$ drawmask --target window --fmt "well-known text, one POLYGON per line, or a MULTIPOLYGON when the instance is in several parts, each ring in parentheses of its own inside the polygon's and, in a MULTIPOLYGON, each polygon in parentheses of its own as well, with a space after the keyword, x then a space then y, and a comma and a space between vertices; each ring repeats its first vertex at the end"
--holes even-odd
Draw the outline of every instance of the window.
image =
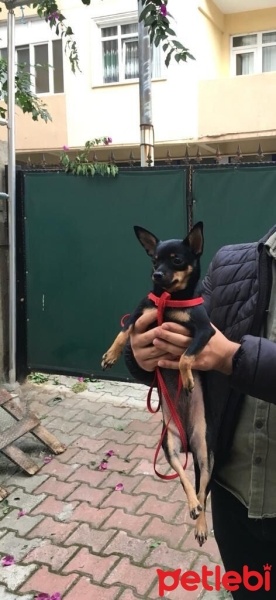
MULTIPOLYGON (((63 74, 63 65, 62 40, 53 40, 55 41, 39 44, 35 44, 16 47, 16 61, 17 65, 25 65, 23 70, 31 74, 31 86, 36 94, 57 93, 61 93, 64 91, 63 74)), ((7 59, 7 49, 1 49, 1 58, 7 59)))
POLYGON ((245 75, 257 73, 276 71, 276 31, 264 32, 235 36, 232 37, 232 61, 233 67, 232 71, 234 75, 245 75))
MULTIPOLYGON (((103 82, 108 83, 119 82, 139 78, 138 43, 138 23, 130 23, 105 27, 101 28, 102 57, 103 69, 103 82)), ((161 76, 161 65, 160 48, 152 47, 152 77, 156 78, 161 76)))

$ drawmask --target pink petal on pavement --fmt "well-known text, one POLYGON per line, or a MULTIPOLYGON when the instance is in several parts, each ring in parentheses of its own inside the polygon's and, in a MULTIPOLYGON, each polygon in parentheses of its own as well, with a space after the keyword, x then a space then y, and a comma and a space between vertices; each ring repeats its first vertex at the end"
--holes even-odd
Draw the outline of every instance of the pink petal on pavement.
POLYGON ((115 487, 115 491, 121 491, 125 488, 124 487, 123 483, 118 483, 115 487))
POLYGON ((20 509, 17 516, 18 519, 26 515, 26 511, 24 509, 20 509))
POLYGON ((46 464, 50 463, 53 459, 53 457, 51 456, 45 456, 43 460, 44 463, 46 464))
POLYGON ((14 556, 12 555, 7 555, 2 558, 1 562, 4 567, 13 565, 15 562, 14 556))
POLYGON ((108 465, 107 461, 102 461, 100 465, 99 466, 99 470, 106 470, 108 465))
POLYGON ((61 594, 58 592, 54 593, 50 598, 50 600, 61 600, 61 594))
POLYGON ((106 452, 106 456, 110 457, 114 455, 116 453, 112 450, 108 450, 110 451, 106 452))
POLYGON ((51 598, 49 594, 47 593, 42 592, 40 593, 39 594, 35 596, 35 600, 51 600, 51 598))

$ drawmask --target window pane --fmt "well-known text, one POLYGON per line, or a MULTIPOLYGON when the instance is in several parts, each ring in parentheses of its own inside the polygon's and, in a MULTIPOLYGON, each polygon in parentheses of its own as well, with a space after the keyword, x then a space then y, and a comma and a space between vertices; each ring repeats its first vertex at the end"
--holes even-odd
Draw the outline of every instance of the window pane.
POLYGON ((131 79, 139 77, 139 72, 138 51, 138 40, 132 41, 134 40, 128 41, 130 40, 124 40, 123 44, 124 62, 124 75, 125 79, 131 79))
POLYGON ((160 46, 157 47, 154 45, 151 46, 152 50, 152 78, 156 78, 161 77, 161 63, 162 65, 161 57, 160 46))
POLYGON ((236 75, 245 75, 252 74, 254 71, 254 53, 252 52, 250 53, 245 53, 237 54, 236 57, 236 75))
POLYGON ((119 81, 119 74, 118 51, 118 40, 113 40, 111 41, 107 41, 103 42, 103 58, 104 78, 103 76, 104 83, 116 82, 119 81))
POLYGON ((269 47, 264 47, 262 51, 262 70, 263 72, 267 72, 276 71, 276 46, 267 46, 269 47))
POLYGON ((7 62, 7 48, 3 48, 2 50, 1 48, 1 58, 6 60, 7 62))
POLYGON ((101 33, 102 37, 106 37, 117 36, 117 26, 113 26, 115 27, 109 27, 103 28, 101 29, 101 33))
POLYGON ((272 43, 276 43, 276 32, 268 32, 270 33, 266 33, 262 34, 262 43, 265 44, 272 43))
POLYGON ((20 67, 20 71, 24 73, 28 74, 28 79, 26 80, 26 84, 29 90, 32 80, 32 79, 29 74, 30 72, 30 58, 29 47, 17 47, 16 50, 17 56, 16 61, 17 59, 17 63, 20 67))
POLYGON ((121 27, 121 31, 122 35, 126 34, 137 33, 138 31, 138 23, 134 23, 132 24, 122 25, 121 27))
POLYGON ((49 93, 49 71, 48 62, 49 64, 48 55, 48 44, 44 44, 42 45, 38 45, 34 47, 35 53, 35 88, 36 93, 49 93))
POLYGON ((62 40, 56 40, 52 42, 53 46, 53 66, 54 70, 53 74, 54 84, 54 93, 64 93, 63 68, 63 61, 62 40))
POLYGON ((257 35, 255 34, 251 34, 253 35, 235 36, 232 41, 233 45, 233 47, 239 47, 251 45, 256 45, 257 43, 257 35))
POLYGON ((25 71, 23 72, 29 72, 30 70, 30 61, 29 48, 27 47, 18 47, 16 48, 17 54, 17 63, 20 65, 25 65, 23 70, 25 71))

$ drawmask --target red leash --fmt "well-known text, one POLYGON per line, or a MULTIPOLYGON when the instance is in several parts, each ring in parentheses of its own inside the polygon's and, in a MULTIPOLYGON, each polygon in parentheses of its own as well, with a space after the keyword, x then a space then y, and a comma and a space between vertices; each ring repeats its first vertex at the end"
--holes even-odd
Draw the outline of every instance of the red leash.
MULTIPOLYGON (((186 469, 188 458, 188 450, 187 437, 176 409, 182 388, 182 380, 179 372, 178 386, 175 404, 170 396, 170 395, 160 370, 158 366, 155 371, 155 377, 147 396, 147 408, 151 413, 155 413, 159 411, 161 404, 161 394, 165 399, 170 413, 170 417, 168 423, 163 428, 162 434, 155 452, 154 461, 154 470, 157 476, 164 480, 171 480, 177 478, 179 474, 164 475, 158 472, 156 468, 156 464, 162 443, 168 429, 170 421, 173 420, 178 430, 182 446, 186 456, 185 463, 182 468, 186 469), (152 409, 151 398, 155 380, 157 384, 159 399, 158 405, 156 409, 152 409)), ((157 317, 158 325, 163 324, 163 316, 165 307, 182 308, 186 308, 196 306, 203 303, 203 298, 199 297, 187 300, 170 300, 171 295, 167 292, 165 292, 159 297, 158 297, 152 293, 148 294, 148 298, 153 301, 157 308, 157 317)))

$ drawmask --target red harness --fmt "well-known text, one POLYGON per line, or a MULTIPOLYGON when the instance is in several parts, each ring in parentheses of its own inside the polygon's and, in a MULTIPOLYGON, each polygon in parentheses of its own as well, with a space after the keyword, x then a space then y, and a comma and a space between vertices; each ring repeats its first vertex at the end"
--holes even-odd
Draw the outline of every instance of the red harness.
MULTIPOLYGON (((154 380, 147 396, 147 408, 152 413, 158 412, 160 408, 160 399, 163 394, 170 412, 170 417, 168 423, 164 426, 161 437, 156 450, 154 458, 154 470, 157 476, 165 480, 175 479, 178 475, 177 473, 169 475, 164 475, 158 472, 156 468, 156 465, 160 449, 164 438, 172 418, 178 430, 182 445, 183 450, 186 455, 185 463, 183 466, 184 470, 187 466, 188 454, 188 450, 187 437, 177 411, 177 406, 182 386, 182 380, 179 372, 178 387, 175 402, 171 398, 159 367, 156 367, 154 380), (156 410, 152 406, 151 399, 153 388, 156 381, 157 385, 159 401, 156 410)), ((157 308, 157 321, 160 326, 163 322, 163 318, 165 307, 174 308, 187 308, 196 306, 203 303, 203 298, 199 297, 187 300, 170 300, 171 296, 168 292, 163 292, 161 296, 158 297, 152 293, 148 294, 148 298, 153 301, 157 308)))

